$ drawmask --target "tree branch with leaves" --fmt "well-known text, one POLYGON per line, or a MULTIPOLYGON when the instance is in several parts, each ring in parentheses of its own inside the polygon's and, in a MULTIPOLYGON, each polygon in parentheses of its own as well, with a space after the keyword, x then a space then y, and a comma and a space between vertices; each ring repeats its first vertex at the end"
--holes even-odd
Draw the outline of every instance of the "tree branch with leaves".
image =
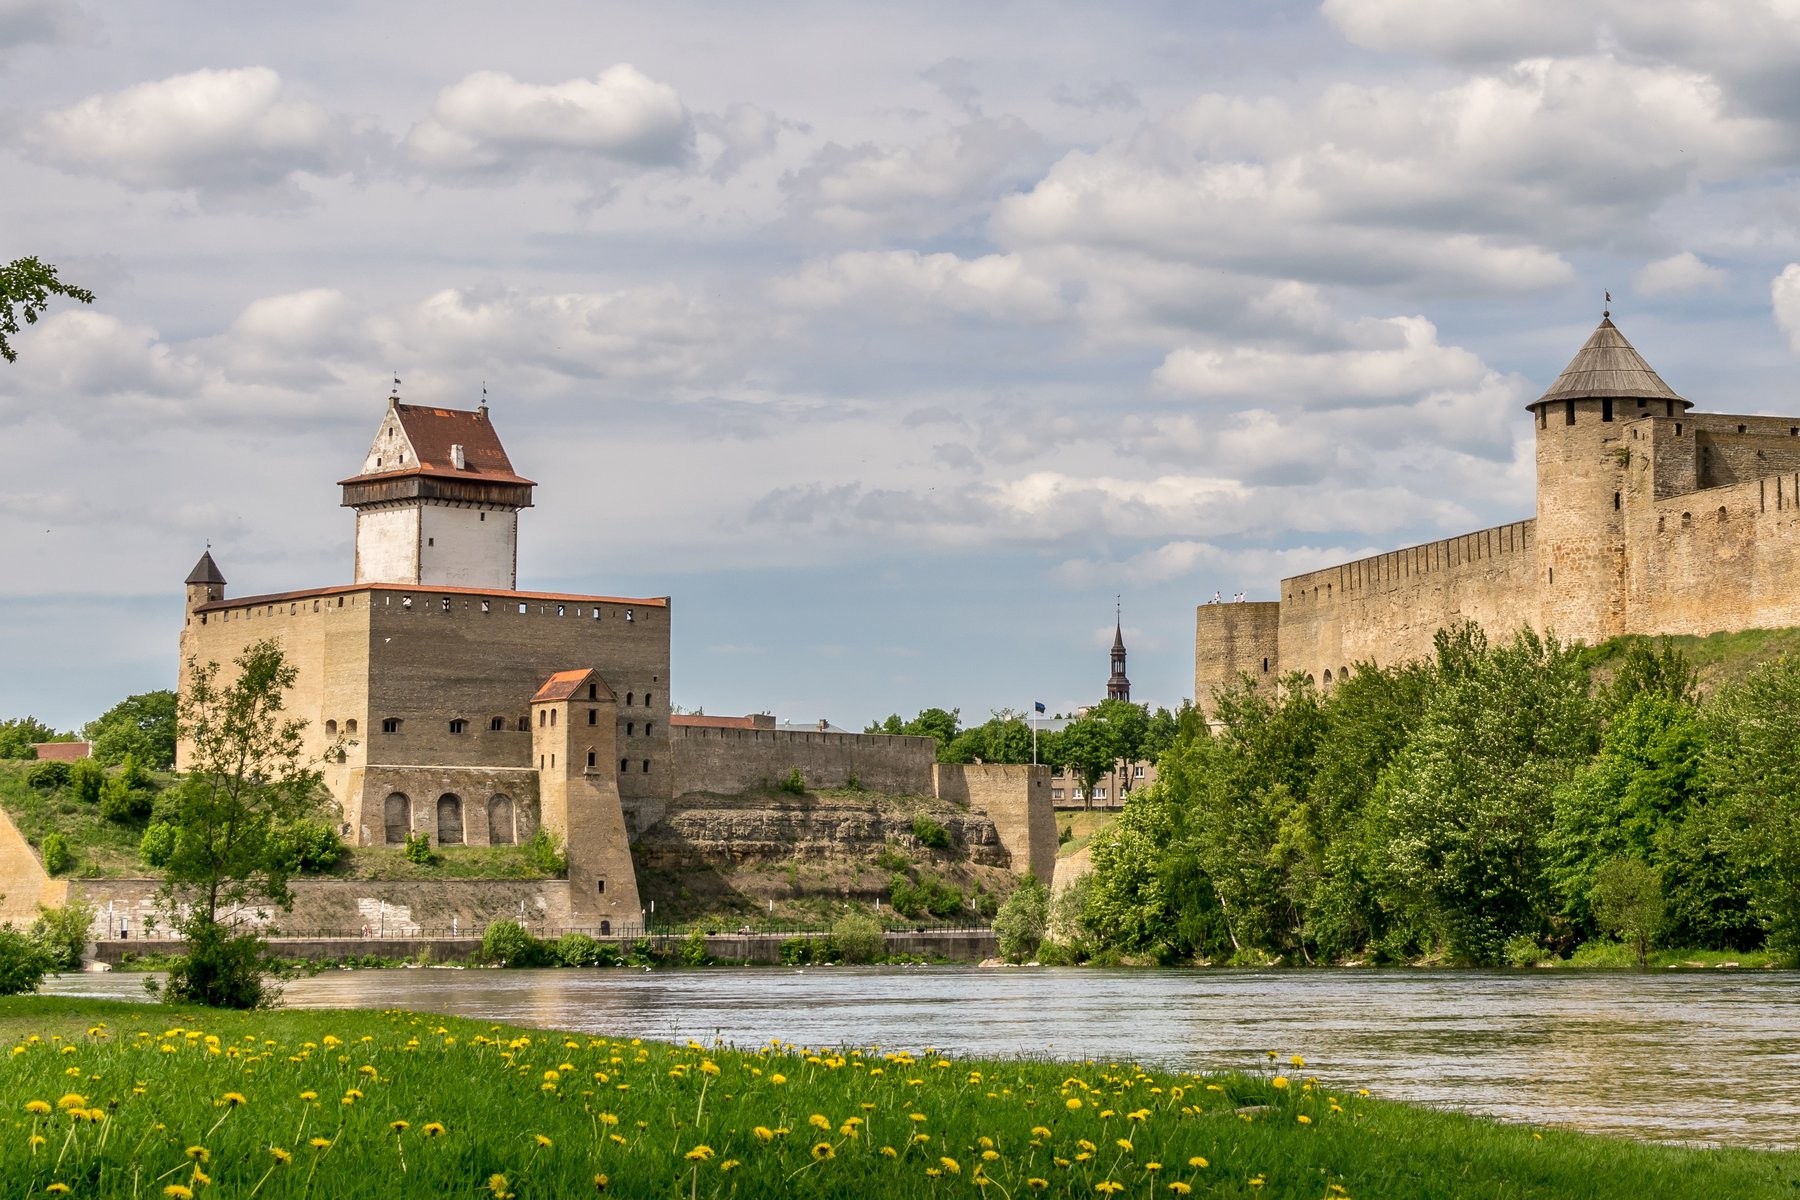
POLYGON ((90 305, 95 297, 90 290, 62 281, 54 265, 44 263, 34 257, 22 257, 0 267, 0 357, 10 363, 18 359, 10 339, 21 331, 20 318, 28 325, 35 324, 53 297, 64 297, 90 305))

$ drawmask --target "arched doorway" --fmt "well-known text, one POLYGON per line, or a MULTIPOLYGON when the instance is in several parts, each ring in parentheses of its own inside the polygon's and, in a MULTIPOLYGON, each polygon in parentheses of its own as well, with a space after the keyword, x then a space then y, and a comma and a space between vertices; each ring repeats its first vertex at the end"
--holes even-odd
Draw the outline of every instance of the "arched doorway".
POLYGON ((463 834, 462 804, 459 797, 453 794, 443 794, 437 802, 437 840, 440 845, 460 844, 464 841, 463 834))
POLYGON ((384 808, 385 842, 389 845, 403 845, 410 830, 411 821, 409 797, 403 793, 395 792, 386 797, 384 808))
POLYGON ((495 845, 509 845, 515 842, 513 806, 509 798, 503 795, 496 795, 488 802, 488 821, 489 843, 495 845))

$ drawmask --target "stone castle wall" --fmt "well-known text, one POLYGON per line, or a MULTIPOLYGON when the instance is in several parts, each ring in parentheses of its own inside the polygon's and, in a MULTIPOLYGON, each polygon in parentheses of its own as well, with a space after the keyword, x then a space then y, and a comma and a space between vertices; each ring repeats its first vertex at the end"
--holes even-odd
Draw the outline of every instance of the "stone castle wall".
POLYGON ((847 788, 852 778, 867 791, 898 795, 931 795, 937 743, 931 738, 762 729, 722 729, 699 726, 680 726, 673 729, 674 794, 709 793, 732 794, 777 785, 798 768, 809 790, 847 788))
POLYGON ((987 815, 993 821, 1000 843, 1006 850, 1015 872, 1031 871, 1047 888, 1053 881, 1059 836, 1049 788, 1050 769, 1041 765, 964 764, 935 763, 934 785, 938 799, 964 804, 987 815))
POLYGON ((1196 611, 1195 698, 1210 711, 1211 698, 1216 691, 1234 682, 1240 674, 1248 674, 1255 680, 1272 680, 1280 676, 1280 629, 1281 605, 1277 602, 1238 603, 1201 605, 1196 611))

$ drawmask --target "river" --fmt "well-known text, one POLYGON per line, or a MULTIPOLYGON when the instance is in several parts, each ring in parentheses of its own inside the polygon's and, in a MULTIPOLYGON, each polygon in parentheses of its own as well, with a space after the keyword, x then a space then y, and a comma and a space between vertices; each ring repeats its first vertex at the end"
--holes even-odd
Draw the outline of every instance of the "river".
MULTIPOLYGON (((1177 1069, 1260 1068, 1268 1051, 1306 1056, 1306 1071, 1337 1088, 1367 1087, 1377 1095, 1525 1121, 1647 1139, 1791 1149, 1800 1141, 1800 975, 1783 972, 1485 972, 1394 970, 1245 971, 917 968, 865 968, 543 971, 387 970, 336 971, 288 982, 284 1001, 293 1006, 403 1008, 618 1036, 757 1044, 776 1038, 808 1045, 935 1046, 957 1056, 1026 1055, 1137 1061, 1177 1069)), ((141 975, 64 975, 45 982, 48 993, 142 998, 141 975)))

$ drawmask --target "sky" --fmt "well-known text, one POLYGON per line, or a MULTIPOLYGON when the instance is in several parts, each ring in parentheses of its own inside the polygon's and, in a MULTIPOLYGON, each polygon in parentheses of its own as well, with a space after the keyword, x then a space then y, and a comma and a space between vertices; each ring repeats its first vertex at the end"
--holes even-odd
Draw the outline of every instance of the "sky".
POLYGON ((208 542, 235 595, 349 583, 354 522, 334 483, 359 467, 396 374, 407 402, 471 408, 482 392, 516 468, 541 485, 520 526, 522 588, 674 599, 672 702, 718 714, 763 710, 848 727, 925 706, 1070 710, 1103 697, 1115 612, 1121 606, 1135 699, 1173 706, 1193 693, 1193 608, 1217 592, 1273 600, 1283 576, 1532 514, 1532 430, 1525 410, 1592 332, 1609 289, 1615 321, 1668 383, 1704 411, 1800 412, 1800 1, 1781 0, 1359 0, 1081 4, 308 3, 0 1, 0 261, 35 254, 98 295, 92 307, 64 302, 18 337, 0 381, 0 711, 74 728, 129 693, 174 685, 183 578, 208 542))

